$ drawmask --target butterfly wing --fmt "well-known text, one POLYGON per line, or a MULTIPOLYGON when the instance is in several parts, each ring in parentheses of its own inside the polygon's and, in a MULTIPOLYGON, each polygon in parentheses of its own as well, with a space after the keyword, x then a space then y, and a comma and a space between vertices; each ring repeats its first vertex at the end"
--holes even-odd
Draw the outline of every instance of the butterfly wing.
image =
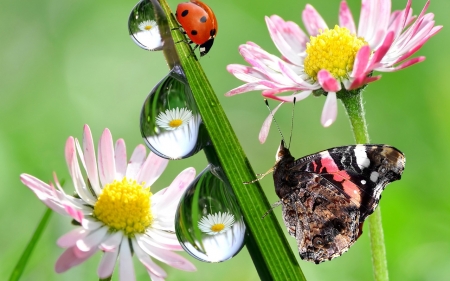
POLYGON ((290 195, 283 199, 283 218, 290 235, 295 237, 298 243, 299 256, 303 259, 317 263, 332 259, 347 251, 350 246, 354 243, 359 236, 359 209, 355 204, 335 188, 326 180, 314 174, 305 174, 300 179, 299 184, 290 195))
POLYGON ((313 173, 326 180, 340 192, 360 208, 361 213, 360 218, 361 222, 374 211, 378 204, 381 197, 381 193, 387 184, 393 181, 400 179, 405 166, 405 158, 402 152, 392 146, 382 145, 353 145, 333 148, 299 159, 294 162, 293 170, 313 173))

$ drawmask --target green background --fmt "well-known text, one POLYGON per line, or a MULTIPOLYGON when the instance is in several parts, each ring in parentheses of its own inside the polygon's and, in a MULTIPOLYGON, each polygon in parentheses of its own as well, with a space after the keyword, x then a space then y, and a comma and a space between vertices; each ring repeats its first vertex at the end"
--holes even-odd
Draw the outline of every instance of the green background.
MULTIPOLYGON (((83 124, 90 124, 96 143, 105 127, 109 127, 115 139, 122 137, 126 141, 129 154, 137 144, 142 143, 138 126, 138 120, 142 103, 151 89, 169 71, 161 53, 145 51, 134 45, 128 34, 127 19, 135 1, 46 0, 34 1, 2 1, 0 12, 0 168, 2 182, 0 190, 0 238, 2 242, 0 272, 3 280, 9 275, 45 210, 44 206, 19 180, 20 172, 30 173, 45 181, 51 180, 51 172, 55 170, 60 178, 70 179, 64 159, 64 145, 68 135, 81 138, 83 124)), ((396 73, 384 73, 381 80, 370 85, 364 93, 367 121, 372 142, 394 145, 406 153, 407 163, 403 179, 388 186, 381 202, 388 260, 391 280, 450 280, 450 189, 449 185, 450 133, 449 129, 450 101, 448 87, 449 37, 445 29, 428 42, 418 53, 427 56, 426 62, 396 73)), ((281 137, 273 127, 266 143, 261 145, 257 138, 262 122, 268 114, 258 91, 225 99, 224 92, 243 84, 226 71, 226 64, 244 62, 236 49, 241 44, 251 40, 274 54, 278 54, 267 32, 263 16, 275 14, 301 24, 301 12, 307 2, 295 0, 278 1, 260 0, 210 0, 206 2, 215 11, 219 24, 218 36, 209 54, 200 61, 256 172, 266 172, 274 163, 274 156, 281 137)), ((296 104, 291 153, 298 157, 331 147, 354 143, 348 121, 341 104, 337 120, 329 129, 320 126, 320 116, 325 98, 310 98, 296 104)), ((72 228, 67 218, 54 214, 24 273, 22 280, 96 280, 96 269, 100 259, 100 254, 63 274, 56 274, 53 269, 56 260, 63 250, 56 246, 55 240, 72 228)), ((308 280, 372 280, 368 235, 366 230, 358 242, 340 258, 318 265, 299 261, 308 280)), ((199 271, 188 273, 166 267, 169 280, 254 280, 259 279, 245 247, 237 257, 219 264, 205 264, 192 259, 199 271)), ((201 153, 183 161, 171 161, 163 176, 153 186, 154 191, 164 188, 184 167, 193 166, 200 172, 206 164, 205 156, 201 153)), ((310 2, 322 15, 331 28, 337 22, 339 0, 310 2)), ((429 8, 439 25, 449 26, 450 1, 434 0, 429 8)), ((285 106, 275 115, 285 136, 289 135, 291 106, 285 106)), ((271 203, 277 201, 272 181, 270 177, 260 181, 271 203)), ((134 261, 139 281, 149 279, 142 265, 134 261)), ((359 18, 360 1, 348 1, 355 18, 359 18)), ((419 14, 425 0, 415 0, 413 4, 414 14, 419 14)), ((394 0, 393 9, 403 9, 406 1, 394 0)), ((293 250, 297 254, 296 240, 288 237, 293 250)), ((273 210, 281 221, 281 207, 273 210)), ((169 1, 172 9, 176 9, 177 1, 169 1)), ((73 190, 69 180, 65 190, 73 190)))

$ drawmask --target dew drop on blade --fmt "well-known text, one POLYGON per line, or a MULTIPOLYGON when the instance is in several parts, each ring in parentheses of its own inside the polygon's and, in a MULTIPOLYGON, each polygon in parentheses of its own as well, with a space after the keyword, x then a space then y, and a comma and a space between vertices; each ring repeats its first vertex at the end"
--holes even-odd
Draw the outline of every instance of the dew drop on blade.
POLYGON ((236 255, 243 247, 246 229, 241 212, 230 186, 224 180, 224 176, 220 169, 209 164, 206 169, 200 173, 187 189, 181 199, 176 212, 175 225, 175 229, 177 237, 184 250, 196 259, 206 262, 221 262, 229 259, 236 255))
POLYGON ((141 112, 140 123, 141 132, 145 142, 151 151, 164 158, 169 159, 182 159, 193 155, 202 149, 208 139, 206 130, 203 123, 188 83, 181 67, 176 65, 152 90, 145 101, 141 112))
POLYGON ((128 22, 128 26, 130 35, 133 41, 140 47, 147 50, 154 51, 162 50, 163 46, 163 42, 162 37, 160 31, 160 27, 161 21, 158 22, 156 14, 155 8, 150 0, 142 0, 133 8, 130 14, 128 22))

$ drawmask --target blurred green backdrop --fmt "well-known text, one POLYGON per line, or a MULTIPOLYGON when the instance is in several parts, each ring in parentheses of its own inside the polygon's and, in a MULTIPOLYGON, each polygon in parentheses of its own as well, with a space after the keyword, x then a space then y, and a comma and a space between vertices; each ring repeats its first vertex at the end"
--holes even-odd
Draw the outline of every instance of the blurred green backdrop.
MULTIPOLYGON (((3 244, 1 251, 0 276, 8 276, 45 210, 44 206, 19 180, 20 172, 30 173, 46 181, 51 180, 51 171, 56 171, 60 178, 70 179, 64 160, 64 144, 69 135, 81 138, 83 124, 90 124, 96 142, 105 126, 110 128, 115 139, 122 137, 126 140, 129 153, 141 140, 138 123, 142 103, 150 90, 169 71, 161 53, 144 51, 135 45, 128 35, 127 20, 134 1, 41 0, 28 2, 2 0, 0 12, 0 97, 0 170, 3 178, 0 193, 0 240, 3 244)), ((389 268, 391 280, 450 280, 450 191, 448 174, 450 154, 448 67, 450 61, 448 49, 449 39, 446 26, 442 32, 428 42, 418 54, 428 56, 425 62, 396 73, 384 74, 382 79, 368 87, 364 94, 370 135, 373 143, 386 143, 396 146, 407 155, 407 164, 403 179, 390 185, 384 193, 381 202, 389 268)), ((274 156, 281 137, 273 127, 266 144, 259 144, 257 136, 267 111, 258 92, 227 98, 222 94, 242 83, 226 72, 227 63, 244 63, 236 48, 245 41, 253 41, 269 51, 278 54, 267 32, 263 16, 275 14, 299 23, 301 12, 307 2, 295 0, 274 1, 266 0, 210 0, 205 2, 215 11, 219 24, 218 36, 210 53, 200 60, 256 172, 264 172, 274 164, 274 156)), ((331 147, 354 143, 342 105, 335 124, 325 130, 320 124, 320 115, 325 98, 309 98, 297 104, 291 152, 298 157, 331 147)), ((55 245, 56 239, 71 228, 68 219, 54 214, 39 243, 21 280, 96 280, 96 270, 100 257, 99 253, 85 263, 63 274, 54 274, 54 263, 63 250, 55 245)), ((372 274, 367 231, 356 244, 340 258, 318 265, 299 261, 308 280, 372 280, 372 274)), ((258 276, 245 247, 237 257, 219 264, 205 264, 192 259, 198 268, 198 272, 188 273, 165 267, 169 273, 167 280, 257 280, 258 276)), ((163 176, 154 186, 155 190, 165 187, 184 167, 193 166, 200 172, 206 164, 205 156, 201 153, 189 159, 171 162, 163 176)), ((332 27, 337 22, 339 1, 310 1, 332 27)), ((429 10, 434 13, 438 25, 450 25, 450 1, 433 0, 429 10)), ((289 134, 291 107, 286 106, 276 114, 285 136, 289 134)), ((277 201, 272 181, 270 176, 261 182, 270 202, 277 201)), ((350 0, 349 4, 355 17, 359 19, 360 1, 350 0)), ((142 265, 134 262, 139 280, 149 279, 142 265)), ((419 14, 426 0, 413 0, 414 14, 419 14)), ((393 0, 393 9, 403 9, 407 0, 393 0)), ((296 240, 289 237, 293 251, 297 253, 296 240)), ((280 220, 281 207, 274 211, 280 220)), ((171 0, 173 11, 179 1, 171 0)), ((69 183, 65 189, 72 190, 69 183)))

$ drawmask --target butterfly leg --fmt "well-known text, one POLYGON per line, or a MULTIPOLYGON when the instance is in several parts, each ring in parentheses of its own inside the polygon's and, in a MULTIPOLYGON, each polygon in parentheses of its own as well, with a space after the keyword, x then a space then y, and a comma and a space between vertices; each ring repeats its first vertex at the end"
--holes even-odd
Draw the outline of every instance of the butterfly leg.
POLYGON ((274 171, 274 167, 271 168, 271 169, 266 172, 262 174, 258 174, 255 176, 259 177, 251 181, 247 182, 243 182, 243 184, 249 184, 254 183, 262 179, 267 175, 273 172, 274 171))

